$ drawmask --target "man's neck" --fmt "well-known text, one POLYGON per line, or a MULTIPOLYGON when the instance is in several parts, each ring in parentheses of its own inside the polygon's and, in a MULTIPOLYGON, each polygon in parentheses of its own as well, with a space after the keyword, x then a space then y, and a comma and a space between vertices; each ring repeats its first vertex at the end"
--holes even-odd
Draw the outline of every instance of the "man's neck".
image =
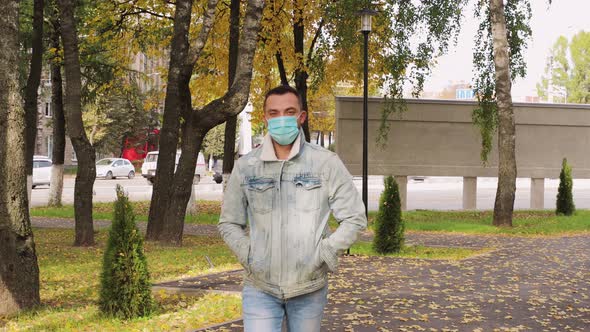
POLYGON ((292 146, 293 148, 293 143, 288 145, 281 145, 276 142, 273 139, 272 142, 277 159, 282 160, 287 160, 291 152, 292 146))

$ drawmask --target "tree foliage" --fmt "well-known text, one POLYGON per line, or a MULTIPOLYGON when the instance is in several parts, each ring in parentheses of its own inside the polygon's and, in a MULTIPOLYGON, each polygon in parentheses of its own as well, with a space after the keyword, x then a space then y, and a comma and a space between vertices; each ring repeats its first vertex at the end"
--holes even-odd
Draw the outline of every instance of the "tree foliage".
POLYGON ((544 76, 542 77, 541 82, 537 84, 537 90, 540 97, 546 100, 557 102, 579 103, 590 104, 590 77, 587 76, 590 69, 590 58, 588 54, 590 51, 590 32, 580 31, 569 41, 565 36, 560 36, 556 41, 550 51, 544 76))
POLYGON ((562 168, 560 174, 560 182, 559 184, 556 202, 556 215, 564 215, 568 216, 573 214, 575 211, 575 206, 573 198, 573 180, 571 172, 572 170, 570 166, 567 162, 565 157, 562 162, 562 168))
POLYGON ((400 1, 390 0, 386 2, 376 20, 377 30, 381 25, 387 32, 383 37, 377 40, 372 40, 371 43, 377 43, 382 50, 382 56, 372 60, 382 64, 385 75, 383 81, 387 103, 382 116, 379 139, 379 144, 385 144, 388 130, 389 122, 385 120, 394 112, 401 112, 407 109, 403 101, 404 89, 408 85, 412 87, 412 95, 418 97, 423 89, 424 82, 430 73, 436 58, 446 52, 450 44, 456 42, 460 26, 463 9, 468 1, 459 0, 409 1, 400 1))
POLYGON ((204 139, 202 145, 202 149, 204 153, 208 156, 213 156, 214 158, 218 158, 223 157, 224 153, 225 131, 225 124, 222 124, 215 127, 208 132, 204 139))
POLYGON ((389 176, 384 179, 384 190, 381 195, 379 205, 379 211, 376 218, 375 225, 375 236, 373 242, 374 251, 383 254, 398 252, 402 249, 404 242, 404 235, 405 225, 401 215, 401 204, 398 184, 392 176, 389 176))
POLYGON ((107 153, 118 155, 121 150, 123 140, 127 137, 134 137, 140 135, 151 128, 155 128, 158 124, 158 115, 154 109, 145 109, 145 99, 143 94, 139 90, 136 84, 114 84, 112 88, 107 89, 100 92, 84 105, 84 112, 83 116, 86 133, 98 152, 107 153))
MULTIPOLYGON (((333 131, 334 105, 330 100, 345 86, 358 90, 362 87, 363 49, 362 36, 358 31, 360 20, 357 12, 367 6, 380 11, 373 19, 373 29, 370 35, 369 49, 370 59, 369 67, 371 90, 382 88, 390 102, 382 115, 385 120, 393 111, 405 109, 401 101, 405 86, 413 86, 413 94, 419 94, 436 56, 442 54, 456 37, 460 26, 461 10, 467 1, 461 0, 409 1, 389 0, 372 7, 369 1, 319 1, 276 0, 269 2, 264 14, 261 35, 262 43, 256 57, 252 96, 254 108, 253 127, 258 128, 263 119, 262 102, 264 93, 279 83, 297 85, 299 74, 304 75, 308 83, 307 102, 310 130, 333 131), (296 47, 293 27, 296 22, 302 22, 303 27, 304 51, 296 47)), ((387 122, 383 121, 380 133, 380 142, 384 143, 388 131, 387 122)))
POLYGON ((115 204, 113 220, 103 260, 103 269, 101 275, 101 283, 99 304, 101 312, 122 319, 127 319, 149 315, 153 311, 154 305, 151 292, 151 286, 147 263, 143 250, 143 238, 136 225, 133 209, 121 186, 117 185, 117 200, 115 204))
MULTIPOLYGON (((360 91, 362 84, 362 49, 361 36, 358 32, 359 18, 356 12, 368 5, 369 1, 328 1, 270 0, 264 12, 258 52, 255 59, 251 98, 254 104, 253 127, 257 129, 262 121, 262 97, 267 90, 285 80, 294 86, 298 76, 305 76, 309 88, 307 94, 310 130, 333 131, 335 106, 331 100, 342 83, 360 91), (303 51, 294 45, 294 25, 297 21, 303 25, 303 51)), ((391 102, 383 117, 387 117, 395 109, 402 109, 399 99, 403 96, 403 86, 414 85, 414 94, 419 94, 436 56, 442 54, 458 33, 462 7, 468 1, 444 0, 415 2, 390 0, 378 5, 379 14, 375 17, 369 47, 371 56, 370 67, 372 91, 384 85, 391 102)), ((102 54, 91 63, 107 73, 87 76, 97 77, 112 76, 109 71, 120 74, 122 65, 129 62, 128 53, 141 51, 153 56, 167 57, 166 50, 172 35, 173 7, 144 0, 123 3, 110 0, 99 2, 88 10, 87 39, 88 45, 80 49, 83 54, 102 54), (109 15, 96 15, 97 11, 109 15)), ((227 69, 229 25, 229 5, 224 3, 219 6, 216 19, 201 57, 197 60, 190 86, 193 105, 206 105, 227 88, 228 73, 227 69)), ((193 15, 195 23, 201 14, 205 1, 195 1, 193 15)), ((198 29, 190 29, 191 40, 196 40, 198 29)), ((167 68, 162 68, 161 77, 165 80, 167 68)), ((95 90, 88 89, 89 96, 95 90)))
POLYGON ((124 138, 140 136, 157 125, 158 119, 156 113, 161 103, 162 91, 149 90, 157 77, 165 78, 166 74, 165 69, 158 66, 148 69, 144 55, 156 60, 165 56, 164 48, 171 34, 172 21, 169 16, 172 11, 169 5, 160 2, 142 1, 123 2, 111 0, 103 1, 81 1, 77 11, 77 19, 79 23, 80 47, 80 61, 82 78, 82 88, 81 92, 84 124, 88 136, 98 152, 119 155, 124 138), (139 58, 140 69, 134 69, 134 62, 139 58))

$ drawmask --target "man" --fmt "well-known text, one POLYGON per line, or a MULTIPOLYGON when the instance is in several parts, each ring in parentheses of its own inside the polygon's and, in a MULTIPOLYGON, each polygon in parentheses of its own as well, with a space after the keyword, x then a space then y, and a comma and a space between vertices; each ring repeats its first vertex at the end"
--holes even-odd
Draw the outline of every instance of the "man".
POLYGON ((307 143, 300 127, 306 117, 298 92, 289 86, 279 86, 266 93, 264 104, 264 121, 268 131, 261 146, 238 160, 228 181, 226 189, 218 228, 225 241, 245 268, 243 298, 244 331, 267 332, 281 331, 282 320, 286 317, 289 332, 308 332, 319 331, 324 308, 327 301, 327 271, 335 272, 338 264, 337 254, 350 247, 360 231, 366 228, 367 221, 364 212, 364 206, 353 183, 352 178, 336 154, 318 146, 307 143), (330 211, 340 225, 332 235, 328 226, 330 211), (249 235, 245 230, 249 221, 249 235))

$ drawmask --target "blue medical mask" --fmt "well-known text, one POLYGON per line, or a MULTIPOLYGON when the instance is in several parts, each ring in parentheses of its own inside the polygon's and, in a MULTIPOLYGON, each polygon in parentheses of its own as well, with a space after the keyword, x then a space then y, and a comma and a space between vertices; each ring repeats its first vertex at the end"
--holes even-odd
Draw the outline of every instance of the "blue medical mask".
POLYGON ((272 118, 267 120, 268 124, 268 131, 271 136, 278 144, 283 145, 288 145, 293 143, 299 133, 299 129, 297 123, 299 116, 284 116, 272 118))

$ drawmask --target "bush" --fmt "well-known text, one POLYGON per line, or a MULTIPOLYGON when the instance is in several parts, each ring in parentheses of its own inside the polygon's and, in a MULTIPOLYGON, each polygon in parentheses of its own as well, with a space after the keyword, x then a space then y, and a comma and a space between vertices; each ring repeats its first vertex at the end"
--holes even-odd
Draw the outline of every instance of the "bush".
POLYGON ((575 207, 573 199, 573 195, 572 191, 573 187, 573 182, 571 172, 571 168, 568 164, 565 157, 562 162, 562 168, 560 174, 560 182, 558 190, 556 205, 556 215, 572 215, 575 211, 575 207))
POLYGON ((143 241, 142 236, 136 226, 134 213, 131 205, 121 186, 117 185, 117 199, 115 203, 114 216, 106 249, 104 255, 99 304, 100 309, 104 314, 122 319, 127 319, 149 315, 154 307, 146 258, 143 251, 143 241))
POLYGON ((404 232, 405 226, 401 216, 401 205, 398 185, 391 175, 384 179, 384 184, 385 188, 380 198, 379 210, 375 222, 375 235, 373 243, 374 250, 379 253, 384 254, 398 252, 402 249, 404 242, 404 232))
POLYGON ((77 166, 75 165, 67 165, 69 166, 64 166, 64 174, 72 175, 76 175, 77 173, 77 166))
POLYGON ((333 152, 335 152, 335 143, 331 143, 330 145, 329 143, 328 150, 329 150, 333 152))
POLYGON ((144 160, 142 159, 138 159, 140 160, 135 160, 131 161, 132 165, 133 165, 136 173, 141 173, 141 168, 143 164, 144 160))

